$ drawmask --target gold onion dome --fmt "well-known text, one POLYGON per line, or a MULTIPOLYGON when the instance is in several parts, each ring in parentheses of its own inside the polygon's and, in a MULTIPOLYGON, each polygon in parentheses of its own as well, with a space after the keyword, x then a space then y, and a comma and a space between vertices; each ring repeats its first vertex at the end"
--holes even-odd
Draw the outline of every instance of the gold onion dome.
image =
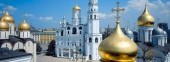
POLYGON ((9 26, 7 22, 5 22, 2 18, 0 21, 0 31, 8 31, 9 30, 9 26))
POLYGON ((73 8, 74 11, 82 9, 76 4, 73 8))
POLYGON ((145 5, 145 7, 144 11, 140 17, 139 15, 138 22, 138 26, 153 26, 154 24, 154 19, 152 15, 151 16, 147 8, 147 5, 145 5))
POLYGON ((13 18, 8 12, 5 12, 5 13, 2 17, 3 20, 9 23, 14 23, 14 19, 13 18))
POLYGON ((19 26, 19 28, 18 26, 19 31, 29 31, 30 29, 30 25, 27 23, 26 23, 25 19, 19 26))
POLYGON ((116 27, 113 33, 105 39, 103 40, 99 46, 99 53, 101 57, 101 61, 106 62, 134 62, 138 51, 138 48, 135 42, 128 38, 122 31, 119 24, 119 21, 117 21, 116 27))

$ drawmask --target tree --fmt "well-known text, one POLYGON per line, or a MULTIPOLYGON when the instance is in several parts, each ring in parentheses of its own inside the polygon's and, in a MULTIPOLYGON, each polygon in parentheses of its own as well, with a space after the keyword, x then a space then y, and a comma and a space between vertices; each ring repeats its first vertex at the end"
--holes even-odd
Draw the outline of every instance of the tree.
POLYGON ((48 48, 46 51, 47 51, 46 54, 48 56, 55 56, 55 40, 53 40, 49 43, 48 48))
POLYGON ((41 53, 42 49, 42 48, 39 43, 37 43, 36 48, 37 53, 41 53))

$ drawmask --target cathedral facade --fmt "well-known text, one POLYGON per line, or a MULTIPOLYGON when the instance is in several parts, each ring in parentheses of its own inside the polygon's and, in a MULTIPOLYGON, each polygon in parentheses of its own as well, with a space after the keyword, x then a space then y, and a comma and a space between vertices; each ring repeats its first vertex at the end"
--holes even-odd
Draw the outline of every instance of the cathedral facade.
POLYGON ((87 23, 83 24, 81 22, 81 10, 79 6, 77 4, 73 7, 72 12, 73 10, 72 17, 72 22, 71 24, 67 22, 66 18, 64 17, 62 21, 60 21, 60 26, 57 30, 56 35, 56 53, 57 57, 68 58, 76 59, 79 58, 85 58, 87 60, 99 60, 100 58, 99 54, 98 53, 98 47, 100 43, 102 40, 102 34, 100 34, 99 29, 99 19, 98 4, 98 0, 89 0, 88 6, 87 19, 87 23))
MULTIPOLYGON (((32 38, 31 37, 30 30, 30 26, 24 19, 19 25, 17 30, 14 19, 7 11, 1 16, 3 17, 0 17, 0 48, 6 48, 10 50, 23 52, 26 53, 30 53, 33 58, 32 57, 31 62, 36 62, 36 44, 32 38)), ((21 61, 24 62, 28 62, 26 61, 21 61)), ((7 51, 6 53, 8 53, 7 51)))

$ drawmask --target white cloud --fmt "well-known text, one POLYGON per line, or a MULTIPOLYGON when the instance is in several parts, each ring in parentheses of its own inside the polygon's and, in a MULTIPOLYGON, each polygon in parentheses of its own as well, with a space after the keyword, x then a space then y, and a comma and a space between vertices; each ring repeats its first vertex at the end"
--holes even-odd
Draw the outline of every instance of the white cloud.
POLYGON ((148 1, 144 0, 130 0, 127 2, 127 4, 128 2, 127 7, 132 9, 143 10, 143 9, 144 8, 146 1, 148 6, 153 8, 157 8, 156 4, 154 4, 150 2, 147 0, 148 1))
POLYGON ((114 17, 114 14, 112 13, 107 14, 105 13, 100 12, 99 14, 99 18, 102 19, 109 19, 114 17))
POLYGON ((26 13, 22 16, 29 17, 33 17, 35 15, 27 13, 26 13))
POLYGON ((18 9, 12 6, 8 6, 5 8, 3 8, 11 11, 16 11, 18 9))
POLYGON ((54 18, 51 16, 47 16, 45 17, 39 17, 40 20, 45 21, 52 21, 54 18))

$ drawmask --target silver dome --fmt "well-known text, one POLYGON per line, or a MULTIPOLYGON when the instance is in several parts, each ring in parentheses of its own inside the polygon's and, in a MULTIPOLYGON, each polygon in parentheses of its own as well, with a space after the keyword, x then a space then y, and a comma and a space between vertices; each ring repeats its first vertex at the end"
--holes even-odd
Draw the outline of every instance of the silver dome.
POLYGON ((158 27, 158 28, 153 30, 152 33, 152 35, 164 35, 164 30, 158 27))
POLYGON ((132 31, 129 29, 125 29, 124 32, 125 35, 133 35, 133 31, 132 31))
POLYGON ((168 32, 164 31, 164 35, 167 35, 167 33, 168 32))

